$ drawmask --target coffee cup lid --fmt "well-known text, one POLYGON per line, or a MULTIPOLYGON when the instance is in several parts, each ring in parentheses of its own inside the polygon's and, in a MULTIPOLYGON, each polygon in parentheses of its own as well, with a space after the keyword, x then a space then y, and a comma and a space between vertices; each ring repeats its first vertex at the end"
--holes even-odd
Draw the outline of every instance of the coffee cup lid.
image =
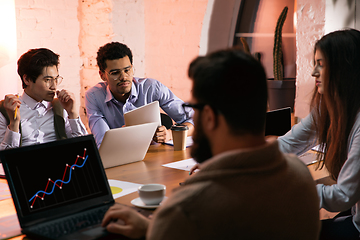
POLYGON ((176 131, 182 131, 190 129, 187 127, 189 126, 178 124, 176 124, 172 126, 171 129, 171 130, 176 131))

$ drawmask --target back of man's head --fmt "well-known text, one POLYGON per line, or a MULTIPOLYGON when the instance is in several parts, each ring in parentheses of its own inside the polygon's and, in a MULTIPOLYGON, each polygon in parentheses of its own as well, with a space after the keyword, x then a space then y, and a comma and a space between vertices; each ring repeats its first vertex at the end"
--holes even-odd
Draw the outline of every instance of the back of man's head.
POLYGON ((228 49, 215 52, 207 55, 203 57, 199 57, 192 61, 189 68, 188 75, 193 81, 193 85, 192 94, 198 103, 210 105, 216 111, 224 116, 234 135, 245 134, 264 134, 265 121, 267 106, 267 90, 266 75, 263 66, 256 59, 249 55, 238 49, 228 49))
POLYGON ((131 64, 133 63, 133 56, 131 51, 127 46, 127 45, 117 42, 112 42, 104 45, 105 46, 100 47, 97 53, 97 58, 96 58, 98 66, 100 71, 104 72, 107 66, 106 65, 106 60, 113 60, 123 58, 127 56, 128 56, 131 64))
POLYGON ((55 66, 59 66, 59 55, 48 49, 44 48, 38 48, 36 49, 31 49, 22 55, 17 62, 18 66, 18 73, 22 81, 22 87, 25 88, 27 86, 23 80, 25 74, 31 81, 35 82, 38 77, 42 74, 44 67, 55 66))

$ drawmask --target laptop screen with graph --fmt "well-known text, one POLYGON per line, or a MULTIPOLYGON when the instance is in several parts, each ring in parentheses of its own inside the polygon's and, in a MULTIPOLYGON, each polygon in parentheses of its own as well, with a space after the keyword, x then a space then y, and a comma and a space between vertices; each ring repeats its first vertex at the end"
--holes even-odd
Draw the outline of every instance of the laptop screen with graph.
POLYGON ((6 150, 0 152, 0 158, 3 164, 18 215, 20 224, 22 228, 31 225, 36 222, 69 215, 101 204, 113 202, 112 196, 96 145, 92 135, 88 135, 49 143, 6 150))

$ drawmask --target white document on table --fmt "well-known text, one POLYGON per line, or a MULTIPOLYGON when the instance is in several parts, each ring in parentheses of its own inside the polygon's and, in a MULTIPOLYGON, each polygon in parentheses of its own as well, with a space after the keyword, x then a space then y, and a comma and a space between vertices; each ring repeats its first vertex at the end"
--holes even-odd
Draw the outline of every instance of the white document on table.
POLYGON ((162 166, 172 168, 181 170, 190 171, 190 170, 197 162, 192 158, 184 160, 183 160, 170 163, 162 165, 162 166))
POLYGON ((308 165, 318 162, 317 158, 317 154, 313 152, 308 152, 310 151, 303 153, 302 155, 298 156, 300 160, 304 162, 307 166, 308 165))
POLYGON ((320 150, 320 145, 315 145, 317 146, 314 146, 311 150, 319 152, 324 152, 320 150))
POLYGON ((128 182, 116 180, 108 179, 108 180, 113 196, 114 199, 121 197, 126 195, 137 191, 138 189, 142 184, 140 184, 128 182))
MULTIPOLYGON (((188 136, 186 140, 186 147, 188 147, 192 146, 193 142, 192 136, 188 136)), ((170 141, 165 142, 165 144, 173 146, 173 140, 168 140, 170 141)))

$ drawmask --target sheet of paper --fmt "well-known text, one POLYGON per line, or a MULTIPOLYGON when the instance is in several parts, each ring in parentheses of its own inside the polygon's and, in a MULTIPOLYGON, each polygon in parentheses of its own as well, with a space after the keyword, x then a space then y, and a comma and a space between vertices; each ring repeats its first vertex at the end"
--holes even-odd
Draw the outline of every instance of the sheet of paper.
POLYGON ((181 170, 190 171, 190 170, 197 162, 192 158, 184 160, 183 160, 170 163, 162 165, 162 166, 166 167, 173 168, 181 170))
POLYGON ((11 194, 7 183, 0 183, 0 201, 6 199, 11 198, 11 194))
POLYGON ((304 162, 307 166, 308 165, 318 162, 317 158, 316 160, 317 155, 316 153, 310 152, 306 152, 302 154, 303 155, 298 156, 300 160, 304 162))
MULTIPOLYGON (((192 136, 188 136, 186 140, 186 147, 188 147, 192 146, 193 142, 192 136)), ((171 140, 165 143, 165 144, 173 146, 173 140, 171 140)))
POLYGON ((319 152, 323 152, 324 151, 320 151, 319 147, 321 146, 317 145, 315 146, 311 149, 311 150, 319 152))
POLYGON ((126 195, 137 191, 138 189, 142 184, 139 184, 128 182, 116 180, 108 179, 109 184, 113 195, 114 200, 115 199, 126 195))
POLYGON ((5 173, 2 166, 2 163, 0 163, 0 177, 5 177, 5 173))
POLYGON ((17 236, 22 234, 21 231, 20 225, 19 224, 18 219, 16 214, 13 214, 6 217, 0 218, 0 239, 3 239, 12 237, 17 236))

